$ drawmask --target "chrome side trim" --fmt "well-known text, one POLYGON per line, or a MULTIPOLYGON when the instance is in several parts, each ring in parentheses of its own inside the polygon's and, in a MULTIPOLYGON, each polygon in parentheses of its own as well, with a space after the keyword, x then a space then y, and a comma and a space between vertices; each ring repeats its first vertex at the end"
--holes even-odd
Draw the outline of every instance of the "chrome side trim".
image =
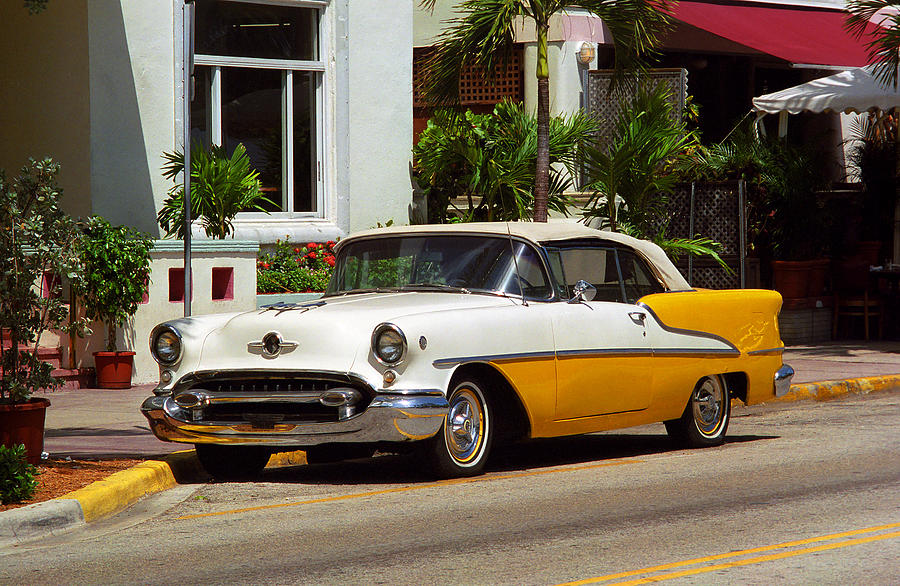
POLYGON ((780 397, 786 394, 790 389, 792 377, 794 376, 795 372, 791 366, 783 364, 774 375, 774 388, 776 397, 780 397))
POLYGON ((555 358, 556 354, 554 351, 542 351, 538 352, 533 352, 502 354, 473 356, 441 359, 436 360, 432 363, 435 368, 446 368, 469 362, 499 362, 515 360, 532 359, 555 358))
POLYGON ((703 349, 681 348, 674 348, 670 349, 654 349, 653 356, 668 357, 736 357, 741 355, 740 351, 736 349, 703 349))
POLYGON ((447 368, 470 362, 503 362, 515 360, 523 360, 549 358, 556 358, 561 359, 598 356, 614 357, 620 356, 699 357, 731 357, 740 356, 740 351, 733 347, 729 348, 714 349, 672 348, 653 349, 649 348, 621 348, 585 349, 539 352, 487 355, 442 359, 436 360, 432 363, 435 368, 447 368))
POLYGON ((766 349, 762 349, 748 352, 748 356, 771 355, 780 355, 784 353, 785 347, 780 347, 766 349))
POLYGON ((739 349, 730 341, 718 335, 707 332, 672 327, 664 323, 654 311, 653 309, 644 303, 639 301, 637 305, 647 310, 653 317, 663 330, 673 333, 687 335, 709 339, 718 341, 727 345, 736 355, 740 355, 739 349))
POLYGON ((557 358, 569 358, 599 356, 652 356, 654 352, 649 348, 620 348, 598 349, 588 349, 570 350, 556 351, 557 358))

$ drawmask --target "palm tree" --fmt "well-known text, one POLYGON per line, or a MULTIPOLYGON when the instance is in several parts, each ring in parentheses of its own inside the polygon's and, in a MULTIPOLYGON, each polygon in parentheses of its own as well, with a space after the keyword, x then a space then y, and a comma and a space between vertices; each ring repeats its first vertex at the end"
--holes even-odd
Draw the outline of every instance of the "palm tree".
MULTIPOLYGON (((601 18, 613 36, 616 68, 620 73, 630 69, 639 69, 658 43, 660 36, 668 26, 667 0, 463 0, 459 6, 459 16, 449 22, 449 27, 438 37, 436 49, 424 64, 426 73, 425 94, 430 103, 445 105, 457 104, 459 95, 459 73, 465 65, 473 65, 480 69, 486 82, 491 80, 498 66, 508 64, 515 39, 516 26, 523 18, 534 23, 537 41, 537 152, 534 191, 534 221, 543 222, 547 221, 547 201, 550 175, 549 130, 549 66, 547 56, 547 38, 551 16, 570 8, 582 8, 601 18)), ((423 8, 432 9, 437 0, 420 0, 423 8)))
POLYGON ((847 0, 846 7, 848 14, 846 25, 847 30, 858 38, 868 37, 866 45, 869 51, 869 61, 874 67, 875 75, 883 85, 892 84, 896 89, 898 82, 898 67, 900 67, 900 0, 847 0))

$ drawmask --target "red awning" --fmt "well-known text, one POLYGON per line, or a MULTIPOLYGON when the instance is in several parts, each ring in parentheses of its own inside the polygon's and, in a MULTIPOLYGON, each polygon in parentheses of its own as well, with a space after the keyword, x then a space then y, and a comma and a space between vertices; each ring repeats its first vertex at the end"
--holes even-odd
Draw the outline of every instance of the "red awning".
POLYGON ((844 30, 845 11, 795 6, 739 4, 716 4, 686 1, 680 1, 673 10, 675 19, 745 46, 796 64, 855 67, 866 65, 868 61, 868 53, 865 47, 865 39, 858 40, 844 30))

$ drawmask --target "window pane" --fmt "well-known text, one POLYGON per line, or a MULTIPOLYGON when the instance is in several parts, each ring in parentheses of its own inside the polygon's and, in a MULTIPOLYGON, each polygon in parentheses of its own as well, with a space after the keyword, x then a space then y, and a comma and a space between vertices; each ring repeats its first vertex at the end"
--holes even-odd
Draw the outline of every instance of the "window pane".
POLYGON ((296 71, 292 73, 294 82, 293 95, 293 105, 294 177, 294 211, 303 212, 317 212, 316 182, 317 160, 315 115, 316 99, 316 74, 312 72, 302 72, 296 71))
POLYGON ((224 146, 230 155, 239 143, 243 144, 251 161, 251 166, 259 172, 262 191, 275 204, 265 206, 270 211, 282 211, 282 117, 281 98, 282 72, 277 70, 238 68, 222 68, 222 119, 224 146))
POLYGON ((633 253, 629 251, 619 250, 619 257, 628 303, 635 303, 639 298, 652 293, 662 292, 663 288, 659 283, 652 275, 642 260, 633 253))
POLYGON ((194 73, 193 95, 190 107, 191 125, 191 144, 201 144, 208 147, 212 141, 210 134, 212 106, 210 102, 210 77, 212 73, 212 67, 195 66, 194 73))
POLYGON ((347 245, 341 252, 333 279, 328 290, 330 294, 379 287, 462 287, 475 291, 503 292, 517 297, 523 292, 529 299, 546 299, 551 295, 539 257, 531 247, 519 242, 512 247, 508 239, 473 236, 431 236, 400 237, 363 240, 347 245), (520 287, 516 279, 517 268, 522 279, 520 287), (511 247, 515 249, 516 258, 514 262, 511 247))
POLYGON ((196 25, 195 52, 199 54, 277 59, 318 60, 316 36, 318 24, 318 10, 313 8, 299 8, 210 0, 196 0, 196 25))
POLYGON ((566 282, 567 292, 566 297, 571 297, 572 287, 578 280, 585 280, 596 287, 597 293, 594 299, 598 301, 622 301, 622 293, 618 277, 618 271, 616 265, 615 253, 612 249, 600 248, 575 248, 560 250, 560 258, 563 268, 566 282))

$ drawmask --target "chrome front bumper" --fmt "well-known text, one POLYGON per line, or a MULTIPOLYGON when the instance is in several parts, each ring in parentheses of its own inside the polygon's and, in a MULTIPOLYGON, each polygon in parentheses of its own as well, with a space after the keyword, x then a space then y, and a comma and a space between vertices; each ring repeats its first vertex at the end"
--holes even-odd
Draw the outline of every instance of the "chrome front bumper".
POLYGON ((791 385, 791 381, 795 373, 791 366, 783 364, 775 374, 774 379, 775 396, 780 397, 786 394, 789 390, 791 385))
POLYGON ((341 421, 325 423, 279 423, 264 427, 255 427, 246 423, 206 421, 193 421, 190 411, 181 407, 169 396, 151 396, 142 403, 141 410, 150 423, 153 432, 160 440, 187 443, 204 443, 240 445, 305 446, 329 443, 362 443, 414 441, 432 437, 439 431, 449 408, 448 402, 440 391, 423 391, 417 394, 379 394, 363 412, 341 421))

